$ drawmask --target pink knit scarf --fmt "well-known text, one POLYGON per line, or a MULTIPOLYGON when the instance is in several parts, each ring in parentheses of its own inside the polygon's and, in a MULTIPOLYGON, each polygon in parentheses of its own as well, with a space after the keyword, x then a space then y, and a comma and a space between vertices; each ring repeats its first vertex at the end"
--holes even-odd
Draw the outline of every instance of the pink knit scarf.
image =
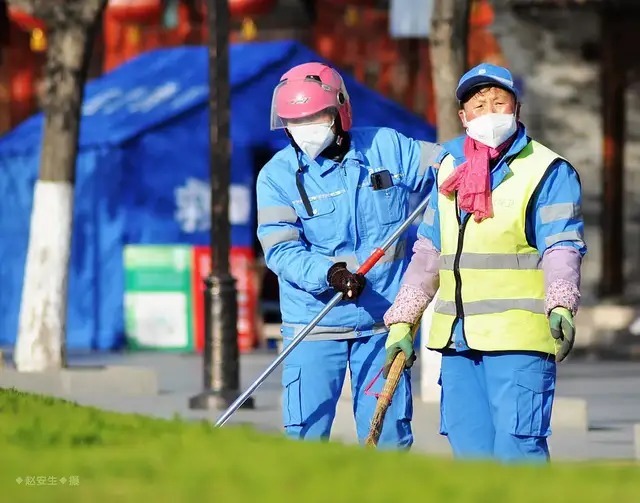
POLYGON ((487 146, 467 136, 464 142, 464 154, 466 161, 454 170, 452 174, 446 179, 440 188, 441 193, 448 196, 457 190, 458 205, 460 209, 473 214, 475 221, 479 222, 486 218, 490 218, 493 214, 491 198, 490 161, 497 159, 508 149, 512 142, 508 140, 495 149, 487 146))

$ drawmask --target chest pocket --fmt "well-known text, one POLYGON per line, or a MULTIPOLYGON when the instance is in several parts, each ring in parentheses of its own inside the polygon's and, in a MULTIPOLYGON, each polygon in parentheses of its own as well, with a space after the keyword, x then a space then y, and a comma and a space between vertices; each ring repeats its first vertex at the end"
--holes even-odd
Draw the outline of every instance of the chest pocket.
POLYGON ((303 204, 296 204, 295 209, 302 223, 304 235, 309 242, 316 246, 323 247, 329 243, 334 241, 338 236, 335 227, 335 204, 332 197, 328 197, 320 199, 309 200, 313 211, 311 215, 309 215, 303 204))
POLYGON ((387 225, 397 223, 403 217, 405 204, 404 199, 405 196, 404 191, 400 186, 395 185, 386 189, 375 190, 368 188, 371 192, 376 212, 380 223, 387 225))

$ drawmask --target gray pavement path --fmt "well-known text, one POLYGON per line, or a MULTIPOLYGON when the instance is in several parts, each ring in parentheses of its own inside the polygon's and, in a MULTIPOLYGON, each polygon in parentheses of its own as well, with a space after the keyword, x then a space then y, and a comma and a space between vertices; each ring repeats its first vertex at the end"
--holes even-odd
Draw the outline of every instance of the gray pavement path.
MULTIPOLYGON (((563 414, 561 427, 555 428, 549 443, 553 457, 558 460, 607 459, 633 459, 635 455, 633 433, 634 423, 640 423, 640 362, 594 362, 574 360, 560 365, 556 404, 563 414), (588 429, 581 428, 580 410, 572 408, 576 398, 587 400, 588 429), (575 411, 576 427, 567 426, 567 419, 575 411)), ((175 415, 190 419, 203 419, 214 421, 222 414, 220 410, 198 411, 188 409, 188 398, 202 390, 202 356, 161 353, 140 353, 120 354, 102 354, 70 355, 70 366, 121 365, 145 368, 155 372, 158 380, 158 393, 129 396, 113 393, 59 393, 63 397, 80 403, 118 412, 138 413, 169 419, 175 415)), ((238 411, 227 424, 249 424, 261 430, 277 433, 281 431, 279 368, 254 393, 256 409, 238 411)), ((426 404, 416 395, 414 403, 414 417, 415 451, 450 456, 447 440, 438 434, 438 404, 426 404)), ((274 351, 258 351, 241 356, 241 380, 243 390, 261 373, 276 356, 274 351)), ((355 430, 350 410, 350 397, 344 396, 340 403, 332 435, 336 441, 355 442, 355 430)), ((10 351, 5 350, 5 368, 10 368, 10 351)), ((420 367, 417 363, 414 376, 419 376, 420 367)))

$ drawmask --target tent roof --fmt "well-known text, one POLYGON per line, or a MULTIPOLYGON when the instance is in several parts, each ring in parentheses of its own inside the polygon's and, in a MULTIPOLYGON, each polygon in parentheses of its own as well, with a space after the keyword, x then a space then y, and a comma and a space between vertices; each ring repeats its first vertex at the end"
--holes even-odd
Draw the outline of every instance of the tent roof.
MULTIPOLYGON (((122 144, 147 131, 190 112, 207 113, 208 91, 208 61, 207 48, 190 46, 150 51, 132 60, 86 85, 80 136, 80 148, 105 146, 122 144)), ((231 136, 235 144, 263 144, 273 142, 275 133, 269 130, 269 108, 271 104, 271 94, 281 75, 290 67, 306 61, 323 61, 320 57, 304 45, 294 41, 272 41, 268 42, 233 44, 230 48, 230 75, 232 103, 231 136)), ((354 107, 354 125, 372 125, 393 127, 406 134, 424 139, 433 139, 434 130, 418 117, 346 75, 345 79, 354 107)), ((44 117, 40 112, 0 138, 0 154, 29 153, 39 150, 44 117)))

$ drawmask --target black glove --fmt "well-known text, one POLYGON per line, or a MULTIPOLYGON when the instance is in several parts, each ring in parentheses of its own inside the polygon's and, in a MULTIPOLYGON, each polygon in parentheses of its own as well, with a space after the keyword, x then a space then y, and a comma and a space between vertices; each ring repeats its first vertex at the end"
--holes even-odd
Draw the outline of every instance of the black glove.
POLYGON ((346 262, 337 262, 328 270, 327 279, 331 287, 337 292, 343 292, 343 299, 354 300, 361 294, 364 289, 366 281, 364 275, 351 273, 346 267, 346 262))

